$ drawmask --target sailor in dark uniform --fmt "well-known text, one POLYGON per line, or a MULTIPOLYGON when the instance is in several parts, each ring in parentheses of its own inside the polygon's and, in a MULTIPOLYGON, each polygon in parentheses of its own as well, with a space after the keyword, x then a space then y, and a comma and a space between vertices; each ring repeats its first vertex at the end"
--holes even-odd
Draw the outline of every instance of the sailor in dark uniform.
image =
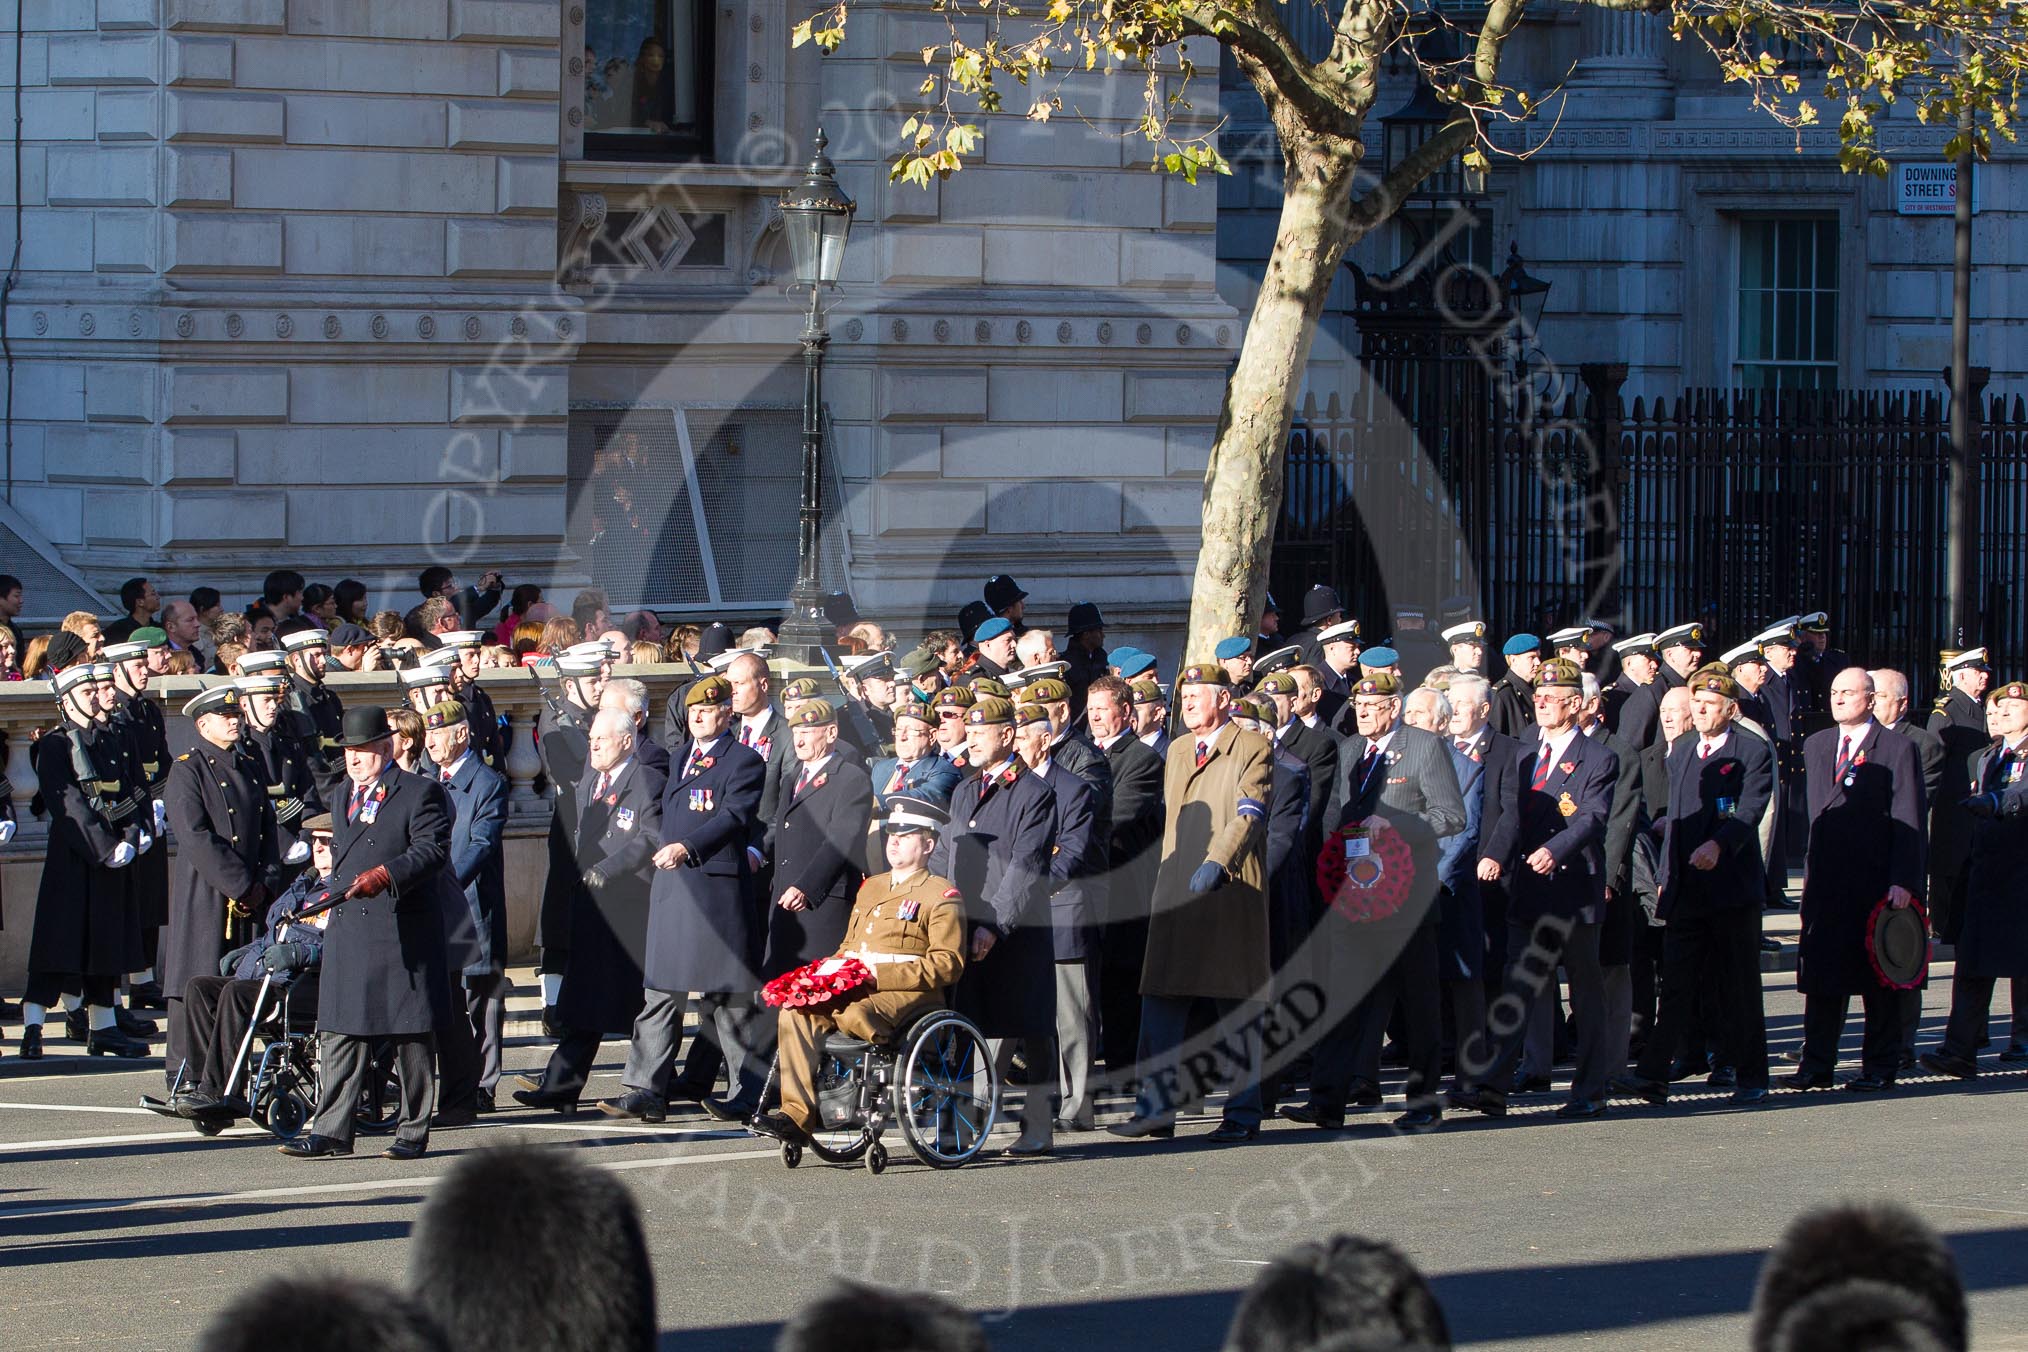
POLYGON ((345 707, 337 694, 325 682, 329 661, 328 637, 323 630, 313 628, 293 632, 282 639, 290 681, 286 705, 293 732, 311 754, 313 775, 322 798, 329 795, 344 779, 343 755, 338 745, 345 707))
POLYGON ((1655 634, 1643 632, 1620 640, 1612 644, 1611 651, 1618 660, 1619 674, 1602 692, 1602 714, 1607 730, 1620 737, 1637 752, 1649 745, 1656 735, 1660 695, 1667 689, 1656 681, 1660 658, 1654 649, 1655 634))
POLYGON ((449 660, 452 695, 466 707, 471 750, 487 768, 504 774, 506 748, 499 717, 492 700, 479 683, 484 632, 465 629, 440 635, 439 660, 449 660))
POLYGON ((1485 673, 1485 640, 1486 626, 1482 620, 1463 619, 1445 627, 1440 634, 1450 653, 1450 664, 1460 672, 1485 673))
MULTIPOLYGON (((155 626, 137 628, 126 642, 107 646, 101 655, 113 668, 118 697, 110 712, 110 720, 128 739, 135 789, 142 803, 141 813, 157 840, 167 835, 162 797, 171 758, 165 721, 160 706, 146 694, 151 677, 166 674, 169 651, 166 632, 155 626)), ((135 1008, 167 1008, 155 971, 161 927, 166 924, 169 886, 168 849, 149 851, 136 861, 132 876, 142 940, 144 968, 129 976, 129 1004, 135 1008)))

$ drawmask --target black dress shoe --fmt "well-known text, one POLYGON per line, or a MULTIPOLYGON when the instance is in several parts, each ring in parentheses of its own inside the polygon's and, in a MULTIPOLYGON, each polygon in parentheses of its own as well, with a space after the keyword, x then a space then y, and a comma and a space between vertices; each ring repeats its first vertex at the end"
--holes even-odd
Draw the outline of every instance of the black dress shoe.
POLYGON ((791 1145, 800 1145, 808 1143, 810 1136, 799 1124, 780 1111, 771 1110, 755 1115, 749 1123, 750 1128, 756 1132, 791 1145))
POLYGON ((2008 1064, 2028 1063, 2028 1044, 2017 1040, 2010 1043, 2008 1047, 1999 1053, 1997 1058, 2000 1062, 2008 1064))
POLYGON ((1005 1148, 1003 1153, 1008 1156, 1018 1158, 1043 1157, 1053 1153, 1053 1141, 1046 1136, 1032 1138, 1024 1134, 1005 1148))
POLYGON ((82 1043, 87 1041, 90 1031, 87 1013, 84 1008, 65 1014, 65 1032, 70 1040, 82 1043))
POLYGON ((1940 1050, 1922 1053, 1918 1060, 1922 1067, 1935 1073, 1962 1079, 1973 1079, 1978 1073, 1975 1061, 1940 1050))
POLYGON ((23 1013, 20 1005, 12 1001, 0 1000, 0 1023, 17 1023, 22 1021, 23 1013))
POLYGON ((449 1129, 470 1126, 476 1122, 478 1114, 476 1107, 469 1104, 461 1107, 442 1109, 432 1116, 431 1123, 432 1129, 449 1129))
POLYGON ((1108 1134, 1131 1139, 1170 1139, 1175 1135, 1174 1122, 1136 1116, 1107 1128, 1108 1134))
POLYGON ((1792 1089, 1805 1091, 1831 1088, 1834 1084, 1834 1077, 1828 1073, 1807 1071, 1799 1069, 1785 1078, 1786 1085, 1792 1089))
POLYGON ((1383 1101, 1381 1089, 1376 1085, 1364 1080, 1354 1080, 1347 1095, 1347 1106, 1361 1108, 1380 1107, 1383 1101))
POLYGON ((1248 1125, 1223 1120, 1206 1138, 1210 1142, 1219 1144, 1238 1143, 1256 1140, 1260 1134, 1260 1125, 1248 1125))
POLYGON ((224 1103, 219 1097, 201 1089, 189 1088, 173 1093, 167 1105, 180 1117, 193 1120, 202 1117, 224 1115, 224 1103))
POLYGON ((1507 1107, 1504 1095, 1483 1086, 1468 1089, 1454 1088, 1446 1093, 1445 1098, 1448 1105, 1461 1110, 1477 1112, 1489 1117, 1502 1118, 1506 1115, 1507 1107))
POLYGON ((1897 1072, 1907 1072, 1919 1068, 1919 1062, 1914 1053, 1906 1051, 1900 1054, 1897 1064, 1897 1072))
POLYGON ((166 997, 159 982, 150 981, 141 985, 129 988, 128 1003, 130 1008, 143 1009, 167 1010, 166 997))
POLYGON ((541 1018, 543 1035, 552 1040, 561 1040, 566 1034, 567 1030, 558 1017, 556 1005, 544 1005, 541 1018))
POLYGON ((1055 1118, 1052 1122, 1052 1131, 1059 1134, 1088 1133, 1097 1130, 1095 1122, 1077 1122, 1069 1119, 1055 1118))
POLYGON ((718 1121, 745 1124, 755 1115, 755 1110, 733 1099, 727 1098, 706 1097, 700 1101, 700 1105, 707 1115, 718 1121))
POLYGON ((1668 1078, 1671 1083, 1678 1082, 1709 1073, 1712 1068, 1708 1060, 1701 1058, 1686 1058, 1680 1058, 1671 1065, 1668 1078))
POLYGON ((115 1027, 133 1036, 145 1038, 155 1036, 160 1030, 154 1021, 132 1014, 126 1007, 114 1006, 115 1027))
POLYGON ((1737 1087, 1738 1081, 1736 1069, 1729 1066, 1719 1066, 1711 1071, 1706 1082, 1708 1088, 1717 1089, 1732 1089, 1737 1087))
POLYGON ((666 1122, 666 1105, 661 1097, 645 1090, 633 1090, 623 1096, 600 1101, 598 1107, 601 1113, 616 1118, 637 1120, 651 1124, 666 1122))
POLYGON ((1611 1077, 1610 1088, 1623 1096, 1640 1097, 1651 1103, 1659 1104, 1667 1101, 1670 1087, 1662 1081, 1650 1080, 1632 1072, 1611 1077))
POLYGON ((474 1107, 476 1112, 482 1115, 494 1113, 498 1110, 494 1091, 483 1088, 475 1092, 474 1107))
POLYGON ((1869 1072, 1863 1073, 1845 1084, 1846 1091, 1858 1093, 1879 1093, 1893 1090, 1895 1082, 1893 1078, 1869 1072))
POLYGON ((672 1103, 681 1101, 702 1103, 705 1099, 713 1097, 712 1089, 716 1086, 708 1086, 700 1088, 678 1081, 672 1083, 665 1092, 664 1097, 666 1101, 672 1103))
POLYGON ((1548 1076, 1517 1076, 1514 1087, 1514 1092, 1521 1093, 1546 1092, 1552 1088, 1552 1079, 1548 1076))
POLYGON ((1783 947, 1778 940, 1771 937, 1764 937, 1759 940, 1759 948, 1762 953, 1779 953, 1783 947))
POLYGON ((1408 1110, 1393 1120, 1393 1126, 1400 1131, 1412 1134, 1427 1133, 1442 1124, 1442 1111, 1426 1107, 1417 1107, 1408 1110))
POLYGON ((23 1060, 40 1060, 43 1056, 43 1026, 38 1024, 24 1026, 22 1033, 19 1054, 23 1060))
POLYGON ((580 1102, 577 1097, 549 1093, 539 1089, 517 1089, 510 1095, 516 1102, 528 1107, 552 1110, 565 1115, 575 1114, 579 1110, 580 1102))
POLYGON ((1763 1104, 1768 1099, 1768 1089, 1764 1086, 1742 1086, 1733 1091, 1729 1098, 1731 1104, 1745 1106, 1763 1104))
POLYGON ((518 1089, 534 1092, 541 1092, 544 1088, 544 1081, 541 1075, 516 1074, 512 1078, 515 1085, 518 1089))
POLYGON ((142 1058, 150 1055, 150 1049, 147 1043, 114 1027, 90 1031, 86 1046, 90 1056, 107 1055, 124 1058, 142 1058))
POLYGON ((1595 1120, 1605 1117, 1608 1112, 1607 1104, 1601 1100, 1591 1100, 1573 1099, 1560 1106, 1554 1114, 1559 1118, 1567 1120, 1595 1120))
POLYGON ((353 1147, 351 1143, 320 1135, 309 1134, 279 1145, 278 1151, 289 1157, 303 1159, 349 1156, 353 1154, 353 1147))
POLYGON ((427 1147, 426 1141, 398 1138, 381 1152, 383 1158, 399 1161, 411 1161, 419 1159, 425 1155, 427 1147))
POLYGON ((1279 1109, 1280 1116, 1286 1120, 1313 1126, 1328 1130, 1338 1130, 1344 1127, 1344 1113, 1342 1109, 1334 1109, 1312 1102, 1285 1105, 1279 1109))

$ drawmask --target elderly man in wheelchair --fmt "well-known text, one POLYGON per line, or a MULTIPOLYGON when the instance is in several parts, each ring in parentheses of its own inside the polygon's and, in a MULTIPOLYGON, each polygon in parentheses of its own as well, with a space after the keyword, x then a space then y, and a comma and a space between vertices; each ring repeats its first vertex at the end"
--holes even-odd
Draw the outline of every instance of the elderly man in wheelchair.
POLYGON ((284 1136, 293 1134, 313 1095, 314 1081, 277 1085, 276 1071, 300 1061, 284 1079, 302 1080, 310 1065, 306 1047, 292 1058, 253 1054, 252 1033, 267 1023, 280 1041, 288 1041, 291 1006, 314 1017, 325 913, 291 924, 292 915, 319 904, 333 865, 331 815, 321 813, 302 824, 311 846, 312 866, 271 903, 260 936, 221 958, 219 976, 194 976, 186 986, 181 1010, 189 1025, 182 1044, 190 1051, 167 1102, 144 1100, 144 1106, 190 1120, 203 1134, 213 1135, 238 1118, 252 1116, 284 1136))
POLYGON ((917 1157, 936 1167, 954 1167, 975 1155, 993 1122, 996 1089, 983 1038, 969 1022, 945 1009, 944 992, 957 981, 963 966, 964 909, 958 890, 926 867, 938 833, 949 821, 947 810, 925 796, 892 795, 880 826, 890 872, 867 878, 856 897, 840 949, 827 966, 855 958, 873 974, 871 980, 822 1005, 780 1010, 777 1055, 781 1107, 755 1116, 751 1129, 782 1142, 784 1161, 793 1167, 806 1147, 831 1163, 863 1158, 874 1173, 887 1162, 879 1134, 886 1123, 896 1122, 917 1157))

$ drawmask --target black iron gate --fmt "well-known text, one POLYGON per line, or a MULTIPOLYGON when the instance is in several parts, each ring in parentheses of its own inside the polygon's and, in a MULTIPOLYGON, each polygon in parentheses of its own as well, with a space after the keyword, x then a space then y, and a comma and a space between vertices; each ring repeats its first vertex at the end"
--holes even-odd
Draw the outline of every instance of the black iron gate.
MULTIPOLYGON (((1775 618, 1819 608, 1830 612, 1836 645, 1868 664, 1900 666, 1924 688, 1946 636, 1945 511, 1948 489, 1948 402, 1942 391, 1691 391, 1668 399, 1626 397, 1624 366, 1586 366, 1570 381, 1514 380, 1497 323, 1459 322, 1458 316, 1488 315, 1484 294, 1433 294, 1430 286, 1381 287, 1359 278, 1363 384, 1350 402, 1306 403, 1289 439, 1285 495, 1270 588, 1289 607, 1313 581, 1334 585, 1373 635, 1388 632, 1388 604, 1469 596, 1497 633, 1545 629, 1593 614, 1646 630, 1700 618, 1724 647, 1743 640, 1775 618)), ((1991 647, 1999 670, 2019 674, 2028 660, 2028 591, 2017 584, 2028 555, 2028 407, 2016 399, 1980 398, 1981 504, 1979 626, 1971 640, 1991 647)))

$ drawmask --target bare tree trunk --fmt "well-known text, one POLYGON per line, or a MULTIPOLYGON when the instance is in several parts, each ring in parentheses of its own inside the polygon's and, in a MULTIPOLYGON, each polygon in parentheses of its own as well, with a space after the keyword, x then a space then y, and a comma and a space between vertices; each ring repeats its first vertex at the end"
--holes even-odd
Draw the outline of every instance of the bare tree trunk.
POLYGON ((1353 177, 1360 155, 1359 142, 1349 137, 1292 136, 1282 125, 1285 171, 1283 202, 1276 239, 1227 391, 1206 475, 1201 548, 1194 579, 1185 661, 1208 661, 1220 637, 1255 634, 1264 604, 1268 563, 1283 492, 1284 451, 1315 330, 1337 267, 1360 231, 1348 218, 1353 177))

